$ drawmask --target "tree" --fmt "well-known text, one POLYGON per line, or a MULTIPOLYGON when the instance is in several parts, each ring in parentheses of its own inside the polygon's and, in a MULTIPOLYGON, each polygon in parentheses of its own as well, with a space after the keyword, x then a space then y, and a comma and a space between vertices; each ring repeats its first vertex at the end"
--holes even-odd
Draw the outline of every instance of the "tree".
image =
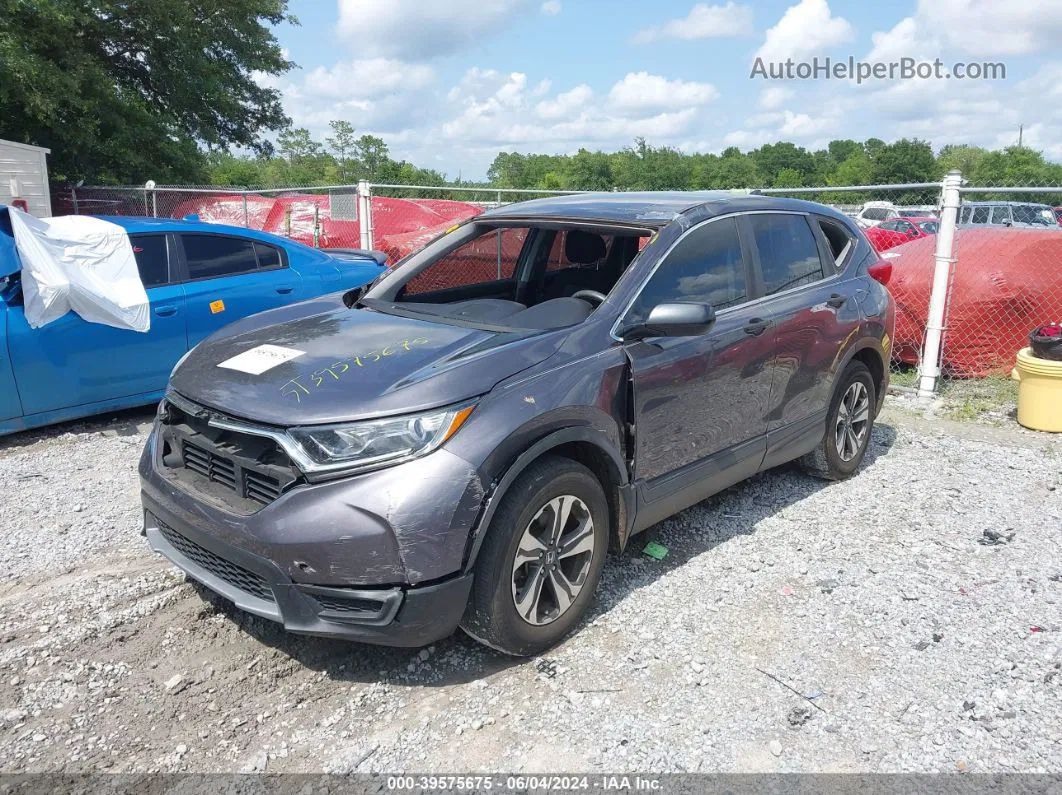
POLYGON ((205 178, 207 162, 203 149, 241 147, 268 153, 270 145, 261 132, 282 128, 287 121, 278 90, 263 85, 256 75, 277 76, 294 66, 283 55, 272 29, 285 22, 298 22, 287 14, 287 0, 50 0, 46 2, 7 1, 0 20, 0 137, 49 147, 52 179, 141 183, 149 178, 159 181, 197 181, 205 178))
POLYGON ((387 145, 381 138, 370 135, 362 135, 355 143, 356 158, 361 166, 363 178, 372 181, 379 181, 386 163, 389 159, 389 150, 387 145))
POLYGON ((325 139, 336 161, 339 178, 343 181, 349 181, 357 178, 358 166, 355 156, 357 152, 357 143, 355 135, 355 128, 349 122, 341 120, 334 120, 329 122, 333 136, 325 139))
POLYGON ((937 175, 940 179, 951 170, 958 169, 967 178, 973 175, 982 160, 987 153, 984 148, 965 145, 946 145, 942 147, 937 157, 937 175))
POLYGON ((875 184, 912 183, 932 181, 936 179, 936 163, 931 145, 921 140, 901 139, 893 143, 881 146, 873 157, 872 178, 875 184))

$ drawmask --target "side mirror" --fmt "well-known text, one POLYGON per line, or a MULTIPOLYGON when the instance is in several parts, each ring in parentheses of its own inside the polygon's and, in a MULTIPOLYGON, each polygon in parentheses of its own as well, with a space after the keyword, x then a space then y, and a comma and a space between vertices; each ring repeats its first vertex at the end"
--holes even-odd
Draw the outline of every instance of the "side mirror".
POLYGON ((715 312, 709 304, 701 303, 685 303, 676 302, 659 304, 652 309, 644 322, 624 329, 622 335, 627 340, 637 340, 652 337, 685 337, 702 335, 712 327, 715 321, 715 312))

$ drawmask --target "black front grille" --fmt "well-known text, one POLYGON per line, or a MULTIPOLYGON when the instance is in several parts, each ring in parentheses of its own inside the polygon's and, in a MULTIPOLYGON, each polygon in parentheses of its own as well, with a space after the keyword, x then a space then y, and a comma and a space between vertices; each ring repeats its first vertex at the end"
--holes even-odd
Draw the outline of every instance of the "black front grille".
POLYGON ((218 428, 210 424, 210 415, 192 412, 168 402, 160 426, 160 463, 174 480, 185 483, 190 491, 237 513, 249 515, 277 500, 285 491, 296 485, 301 475, 277 443, 268 437, 218 428))
POLYGON ((245 491, 248 498, 267 506, 281 495, 281 486, 279 480, 257 472, 244 470, 245 482, 245 491))
POLYGON ((260 576, 219 556, 185 537, 173 529, 159 522, 158 529, 167 541, 184 556, 201 567, 233 586, 258 598, 271 602, 275 601, 273 593, 266 580, 260 576))

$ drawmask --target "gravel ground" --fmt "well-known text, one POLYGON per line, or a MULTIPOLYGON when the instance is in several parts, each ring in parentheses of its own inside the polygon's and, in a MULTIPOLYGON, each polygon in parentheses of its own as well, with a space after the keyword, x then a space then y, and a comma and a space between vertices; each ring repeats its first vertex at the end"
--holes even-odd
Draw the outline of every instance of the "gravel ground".
POLYGON ((651 529, 640 541, 657 540, 671 551, 662 563, 631 550, 607 564, 597 606, 579 632, 541 659, 509 660, 459 635, 424 650, 390 650, 286 635, 268 622, 240 614, 149 553, 140 538, 135 466, 149 413, 0 439, 0 570, 0 771, 404 771, 804 771, 1062 771, 1062 473, 1062 448, 1054 438, 1016 430, 922 419, 894 400, 878 423, 866 466, 850 481, 826 486, 787 467, 758 477, 651 529))

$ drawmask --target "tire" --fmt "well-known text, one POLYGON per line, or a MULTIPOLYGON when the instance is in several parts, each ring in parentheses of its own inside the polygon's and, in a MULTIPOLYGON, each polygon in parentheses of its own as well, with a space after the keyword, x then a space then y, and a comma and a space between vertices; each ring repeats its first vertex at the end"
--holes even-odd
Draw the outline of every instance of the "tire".
POLYGON ((475 640, 512 656, 534 656, 559 642, 576 626, 594 597, 608 546, 610 517, 604 492, 596 477, 584 465, 560 456, 547 456, 531 464, 512 484, 491 520, 487 534, 474 567, 472 592, 460 627, 475 640), (562 545, 555 544, 556 517, 568 516, 561 533, 562 545), (524 553, 518 567, 517 554, 523 547, 524 553), (518 600, 525 616, 518 610, 518 600))
POLYGON ((852 475, 862 463, 872 432, 876 402, 876 393, 873 379, 868 369, 862 362, 852 361, 844 369, 836 387, 827 416, 824 438, 816 449, 799 460, 800 465, 810 475, 828 480, 842 480, 852 475), (857 415, 862 417, 862 408, 865 402, 865 421, 861 425, 857 420, 846 426, 844 414, 849 414, 850 397, 859 397, 856 406, 861 408, 857 415), (853 432, 851 436, 841 431, 846 427, 853 432))

